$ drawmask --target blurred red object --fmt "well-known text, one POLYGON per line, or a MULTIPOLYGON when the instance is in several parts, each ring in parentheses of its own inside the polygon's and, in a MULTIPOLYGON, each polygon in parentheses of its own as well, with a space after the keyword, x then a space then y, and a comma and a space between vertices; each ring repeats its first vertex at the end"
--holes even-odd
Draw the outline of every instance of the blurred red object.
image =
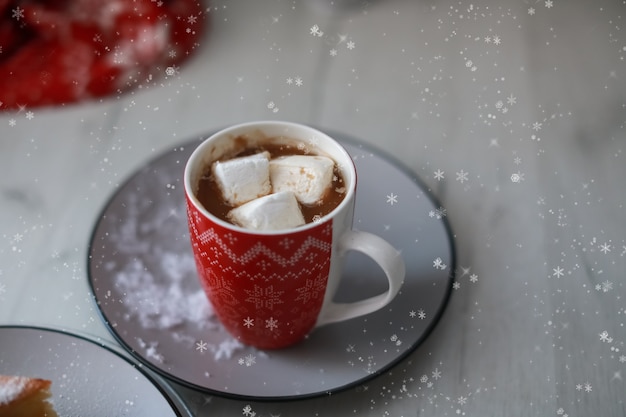
POLYGON ((198 0, 0 0, 0 110, 18 109, 70 103, 123 92, 144 83, 149 83, 155 78, 176 72, 177 68, 198 46, 198 40, 206 23, 206 12, 198 0))

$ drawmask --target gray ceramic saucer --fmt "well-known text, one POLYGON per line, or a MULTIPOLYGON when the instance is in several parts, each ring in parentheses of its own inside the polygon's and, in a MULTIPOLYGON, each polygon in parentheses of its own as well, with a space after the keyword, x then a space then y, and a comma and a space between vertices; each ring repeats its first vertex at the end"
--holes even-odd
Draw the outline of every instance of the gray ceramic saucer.
MULTIPOLYGON (((440 317, 449 297, 455 264, 454 248, 445 210, 432 197, 414 174, 389 157, 344 135, 331 133, 351 154, 357 166, 358 182, 354 228, 378 234, 402 251, 407 267, 407 276, 400 293, 389 306, 370 315, 317 329, 302 343, 284 350, 263 351, 240 345, 227 334, 213 316, 198 283, 187 230, 182 176, 186 160, 200 140, 184 144, 149 162, 122 185, 106 206, 97 221, 89 250, 89 281, 104 320, 113 334, 139 361, 172 380, 197 390, 230 397, 269 400, 303 398, 326 394, 356 385, 385 371, 413 351, 428 335, 440 317)), ((349 254, 343 281, 336 298, 340 301, 356 300, 385 291, 386 281, 377 266, 363 255, 349 254)))
POLYGON ((187 416, 191 415, 178 396, 168 385, 159 383, 160 377, 151 376, 108 346, 91 341, 81 336, 56 330, 33 327, 11 326, 0 326, 0 374, 25 376, 47 379, 52 382, 50 400, 59 416, 90 416, 94 417, 123 416, 149 417, 154 416, 187 416))

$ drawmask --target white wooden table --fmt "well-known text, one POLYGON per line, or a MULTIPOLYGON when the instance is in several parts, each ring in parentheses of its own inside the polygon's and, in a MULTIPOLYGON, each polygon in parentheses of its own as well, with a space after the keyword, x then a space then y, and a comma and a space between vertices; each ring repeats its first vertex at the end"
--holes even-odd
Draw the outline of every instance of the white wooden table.
POLYGON ((268 0, 250 2, 214 0, 206 6, 212 23, 197 54, 174 75, 129 93, 92 103, 0 113, 0 323, 60 328, 109 341, 114 340, 99 317, 87 281, 87 250, 90 234, 102 207, 123 181, 142 164, 176 144, 236 122, 263 119, 298 121, 346 133, 389 153, 418 174, 442 203, 453 229, 458 258, 453 294, 443 317, 429 338, 391 371, 350 390, 325 397, 293 402, 250 402, 197 394, 181 389, 196 415, 317 416, 340 415, 379 416, 449 415, 626 416, 626 151, 626 2, 614 0, 355 1, 343 10, 342 3, 268 0))

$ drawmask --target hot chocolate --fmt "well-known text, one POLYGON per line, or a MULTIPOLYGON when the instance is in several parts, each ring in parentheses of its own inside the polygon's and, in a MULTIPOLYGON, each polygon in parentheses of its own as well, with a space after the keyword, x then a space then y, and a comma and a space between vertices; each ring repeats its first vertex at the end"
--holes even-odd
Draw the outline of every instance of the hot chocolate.
MULTIPOLYGON (((346 194, 346 190, 343 178, 335 162, 322 154, 317 154, 301 142, 295 140, 291 143, 275 143, 269 138, 252 147, 246 148, 213 162, 204 169, 204 173, 199 182, 196 196, 203 206, 212 214, 225 221, 247 227, 237 221, 246 205, 260 206, 265 198, 275 207, 278 200, 290 203, 291 196, 283 195, 287 192, 293 192, 304 223, 311 223, 328 214, 340 204, 346 194)), ((241 137, 233 140, 244 142, 241 137)), ((293 227, 293 222, 284 227, 293 227)), ((287 214, 278 216, 285 219, 287 214)))

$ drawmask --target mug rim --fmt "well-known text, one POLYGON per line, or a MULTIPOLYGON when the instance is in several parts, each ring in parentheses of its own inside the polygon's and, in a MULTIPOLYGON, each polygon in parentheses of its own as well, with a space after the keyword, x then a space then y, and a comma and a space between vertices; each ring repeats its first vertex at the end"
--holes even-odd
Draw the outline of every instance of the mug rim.
MULTIPOLYGON (((263 236, 283 235, 301 232, 312 229, 331 221, 353 200, 356 191, 357 177, 356 167, 352 158, 343 145, 329 135, 320 130, 305 124, 293 122, 274 120, 260 120, 240 123, 223 128, 205 138, 194 150, 185 163, 184 176, 184 188, 187 201, 193 204, 194 208, 213 222, 222 227, 240 233, 263 236), (346 163, 334 160, 335 163, 346 167, 352 178, 352 182, 348 188, 346 194, 340 203, 330 212, 323 216, 320 220, 306 223, 300 226, 275 230, 257 230, 245 228, 223 220, 206 209, 195 195, 194 189, 196 185, 192 183, 191 177, 197 165, 201 163, 203 154, 215 139, 235 131, 250 129, 261 129, 268 127, 281 127, 310 130, 317 137, 323 137, 339 151, 346 163)), ((305 140, 294 135, 294 139, 305 141, 305 140)))

